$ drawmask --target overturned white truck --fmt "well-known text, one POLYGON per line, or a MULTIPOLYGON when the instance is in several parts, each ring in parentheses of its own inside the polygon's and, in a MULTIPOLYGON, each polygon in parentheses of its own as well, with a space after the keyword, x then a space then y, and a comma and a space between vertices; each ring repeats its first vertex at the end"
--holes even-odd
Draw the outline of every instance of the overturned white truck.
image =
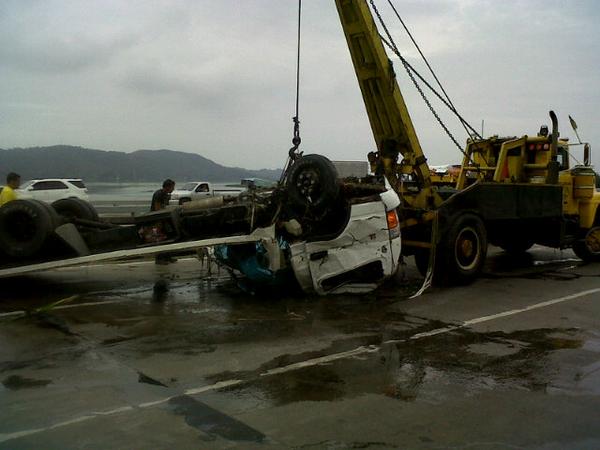
POLYGON ((336 169, 327 158, 320 155, 297 156, 276 188, 267 192, 252 190, 236 198, 193 202, 171 209, 135 216, 130 224, 118 225, 100 219, 91 204, 78 199, 62 200, 51 205, 33 200, 17 200, 0 207, 0 279, 50 269, 169 253, 192 252, 204 247, 212 247, 218 263, 227 268, 243 287, 251 291, 278 288, 288 290, 294 285, 305 292, 321 294, 371 291, 396 272, 401 249, 398 217, 396 212, 399 202, 398 195, 373 178, 350 181, 338 179, 336 169))

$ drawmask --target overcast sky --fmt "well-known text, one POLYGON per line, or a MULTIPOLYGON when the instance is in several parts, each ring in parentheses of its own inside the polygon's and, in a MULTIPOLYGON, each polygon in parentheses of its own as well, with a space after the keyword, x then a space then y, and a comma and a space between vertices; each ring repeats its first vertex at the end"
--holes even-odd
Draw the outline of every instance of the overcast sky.
MULTIPOLYGON (((70 0, 0 0, 0 148, 65 144, 119 151, 165 148, 201 154, 221 164, 251 168, 282 167, 290 145, 295 92, 296 0, 70 0)), ((535 135, 541 123, 548 123, 548 109, 554 109, 559 115, 562 136, 575 137, 568 124, 568 113, 576 118, 582 139, 590 141, 599 154, 593 160, 600 166, 600 8, 594 0, 486 0, 393 0, 461 113, 479 130, 485 119, 485 135, 535 135)), ((321 153, 333 159, 363 159, 374 144, 333 0, 304 0, 300 114, 304 153, 321 153)), ((395 60, 396 71, 424 151, 433 165, 460 161, 460 156, 411 85, 399 61, 395 60)), ((418 68, 424 67, 383 0, 377 0, 405 56, 418 68)), ((462 143, 467 138, 463 129, 446 114, 442 114, 462 143)))

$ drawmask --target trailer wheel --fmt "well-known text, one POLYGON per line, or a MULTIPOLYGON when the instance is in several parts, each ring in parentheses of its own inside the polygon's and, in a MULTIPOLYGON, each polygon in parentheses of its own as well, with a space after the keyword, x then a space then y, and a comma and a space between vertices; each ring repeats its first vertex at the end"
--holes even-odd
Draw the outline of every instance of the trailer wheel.
POLYGON ((443 279, 452 284, 464 284, 473 281, 481 271, 487 252, 487 240, 485 227, 483 222, 476 214, 465 213, 456 217, 451 225, 441 248, 441 266, 436 265, 436 271, 443 270, 443 279))
POLYGON ((29 200, 30 202, 34 202, 43 207, 48 212, 50 219, 50 223, 52 230, 63 224, 63 222, 60 216, 54 209, 51 205, 43 201, 35 200, 29 200))
POLYGON ((575 242, 572 248, 576 255, 585 262, 595 262, 600 261, 600 226, 596 226, 588 230, 583 239, 575 242))
POLYGON ((52 208, 60 215, 64 217, 68 220, 72 220, 74 218, 95 221, 99 219, 97 212, 93 206, 84 200, 77 198, 67 198, 58 200, 52 203, 52 208))
POLYGON ((99 215, 95 207, 89 202, 85 200, 81 199, 78 200, 83 203, 89 210, 93 221, 98 221, 100 220, 99 215))
POLYGON ((49 205, 33 200, 13 200, 0 208, 0 249, 9 256, 16 258, 25 258, 33 255, 39 251, 47 239, 57 226, 58 221, 49 210, 49 205))
POLYGON ((316 211, 322 210, 330 206, 337 198, 339 193, 339 189, 337 170, 331 161, 322 155, 310 154, 299 158, 290 168, 287 177, 286 185, 288 192, 290 202, 295 206, 303 210, 310 209, 316 211))

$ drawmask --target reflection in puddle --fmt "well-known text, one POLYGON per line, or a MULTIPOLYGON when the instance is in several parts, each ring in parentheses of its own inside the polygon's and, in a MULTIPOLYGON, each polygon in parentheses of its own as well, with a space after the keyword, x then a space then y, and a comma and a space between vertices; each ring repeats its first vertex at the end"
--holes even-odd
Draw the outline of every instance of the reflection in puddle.
MULTIPOLYGON (((306 401, 334 401, 369 394, 383 395, 407 402, 418 401, 437 404, 450 396, 470 396, 482 391, 497 389, 521 389, 549 393, 555 380, 556 370, 551 355, 558 350, 581 348, 584 342, 573 337, 576 330, 566 329, 539 329, 526 331, 478 333, 468 329, 462 329, 424 339, 383 344, 379 352, 364 355, 360 358, 339 359, 324 365, 316 365, 282 373, 270 378, 258 375, 274 367, 285 367, 299 360, 306 360, 319 354, 283 355, 262 366, 254 373, 227 373, 213 377, 211 381, 231 378, 252 380, 252 383, 227 390, 239 399, 280 406, 291 403, 306 401)), ((373 344, 373 338, 363 337, 362 345, 373 344)), ((346 341, 344 347, 350 346, 346 341)))
POLYGON ((171 399, 169 403, 173 408, 175 414, 184 416, 185 420, 187 424, 208 434, 210 440, 214 439, 218 436, 231 441, 243 441, 262 442, 265 438, 264 434, 250 427, 242 422, 215 409, 187 395, 182 395, 171 399))

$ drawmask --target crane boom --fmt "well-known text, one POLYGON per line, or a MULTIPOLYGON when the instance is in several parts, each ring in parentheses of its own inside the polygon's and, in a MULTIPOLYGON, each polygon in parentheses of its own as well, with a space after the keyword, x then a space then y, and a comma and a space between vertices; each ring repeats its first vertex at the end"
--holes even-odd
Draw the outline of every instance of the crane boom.
POLYGON ((429 169, 402 94, 398 85, 392 63, 388 58, 374 20, 366 0, 335 0, 336 5, 364 102, 379 155, 378 159, 382 164, 386 176, 397 192, 401 193, 412 206, 427 208, 435 194, 432 187, 429 169), (402 192, 400 174, 412 174, 419 188, 418 200, 407 192, 402 192), (396 164, 399 153, 403 158, 401 165, 396 164))

